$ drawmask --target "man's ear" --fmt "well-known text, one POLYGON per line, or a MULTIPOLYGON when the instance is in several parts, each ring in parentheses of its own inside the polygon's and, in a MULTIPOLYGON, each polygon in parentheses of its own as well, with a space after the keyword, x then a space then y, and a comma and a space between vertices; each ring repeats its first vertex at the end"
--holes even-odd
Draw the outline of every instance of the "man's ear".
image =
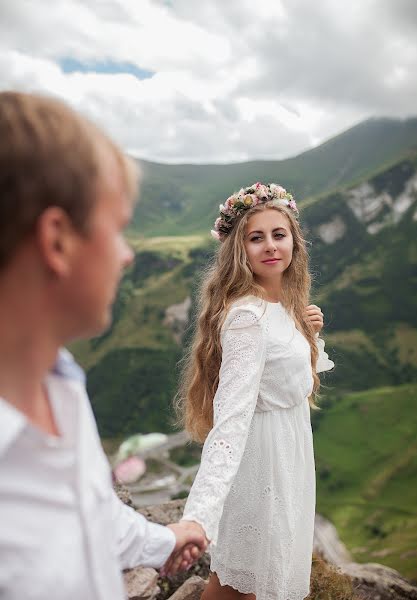
POLYGON ((72 261, 79 239, 79 235, 75 230, 70 218, 66 212, 60 207, 52 206, 46 209, 40 216, 37 223, 37 239, 40 251, 44 261, 47 266, 53 273, 59 277, 64 277, 71 271, 72 261))

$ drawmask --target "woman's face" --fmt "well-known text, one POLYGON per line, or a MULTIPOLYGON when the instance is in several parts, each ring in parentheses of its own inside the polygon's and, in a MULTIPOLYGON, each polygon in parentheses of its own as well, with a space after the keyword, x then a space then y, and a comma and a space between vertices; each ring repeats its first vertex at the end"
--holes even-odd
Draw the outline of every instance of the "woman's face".
POLYGON ((254 274, 259 280, 280 279, 283 273, 291 263, 293 250, 293 237, 291 231, 289 219, 285 215, 278 211, 273 209, 266 209, 255 213, 250 217, 246 225, 245 238, 244 243, 249 263, 254 274))

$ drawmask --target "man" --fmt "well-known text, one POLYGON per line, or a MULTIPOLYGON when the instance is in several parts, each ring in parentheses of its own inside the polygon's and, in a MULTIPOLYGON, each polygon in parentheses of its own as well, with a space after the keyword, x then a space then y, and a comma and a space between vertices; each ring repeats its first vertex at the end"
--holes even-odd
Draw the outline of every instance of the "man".
POLYGON ((73 339, 97 335, 109 326, 112 306, 123 269, 131 263, 133 254, 123 238, 123 230, 130 220, 136 188, 135 167, 101 131, 60 102, 34 95, 6 92, 0 94, 0 517, 0 598, 11 600, 56 598, 62 600, 121 599, 124 593, 120 570, 142 564, 171 572, 187 567, 207 546, 201 526, 185 522, 164 527, 151 523, 119 501, 112 489, 108 464, 103 453, 84 384, 83 373, 63 346, 73 339))

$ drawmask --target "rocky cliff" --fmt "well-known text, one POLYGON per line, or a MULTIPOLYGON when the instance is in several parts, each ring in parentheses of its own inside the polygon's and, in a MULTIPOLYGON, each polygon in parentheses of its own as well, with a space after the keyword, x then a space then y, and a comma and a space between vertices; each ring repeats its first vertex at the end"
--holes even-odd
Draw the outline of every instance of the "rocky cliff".
MULTIPOLYGON (((417 587, 400 575, 397 571, 375 563, 359 564, 352 561, 348 552, 339 539, 335 528, 323 517, 316 515, 313 564, 310 595, 307 600, 318 600, 325 597, 334 600, 417 600, 417 587)), ((209 573, 209 557, 206 553, 189 571, 170 579, 160 577, 154 569, 139 567, 124 573, 129 600, 199 600, 206 584, 209 573)), ((155 505, 141 508, 140 512, 150 520, 162 524, 166 524, 178 521, 182 515, 185 500, 176 500, 160 505, 155 505)), ((116 491, 124 502, 131 505, 129 494, 124 488, 118 487, 116 491)))

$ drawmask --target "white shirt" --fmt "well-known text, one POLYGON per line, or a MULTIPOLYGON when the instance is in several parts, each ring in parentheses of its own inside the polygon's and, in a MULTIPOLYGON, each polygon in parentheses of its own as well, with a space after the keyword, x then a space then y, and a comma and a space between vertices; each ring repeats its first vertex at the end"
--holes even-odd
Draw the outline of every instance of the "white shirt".
POLYGON ((175 536, 170 529, 147 521, 144 517, 122 503, 113 491, 109 466, 101 446, 95 422, 85 388, 81 369, 76 365, 68 352, 61 351, 56 365, 45 381, 51 406, 61 437, 50 436, 34 426, 8 402, 0 398, 0 600, 43 600, 52 597, 58 600, 119 600, 125 597, 121 570, 139 565, 158 568, 164 564, 175 546, 175 536))

